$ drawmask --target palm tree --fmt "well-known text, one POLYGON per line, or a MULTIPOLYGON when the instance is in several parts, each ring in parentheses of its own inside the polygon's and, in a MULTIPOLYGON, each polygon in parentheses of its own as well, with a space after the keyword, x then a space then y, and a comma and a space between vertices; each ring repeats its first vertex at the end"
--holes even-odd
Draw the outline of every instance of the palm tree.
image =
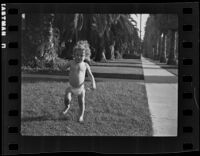
POLYGON ((160 45, 161 43, 160 47, 161 46, 159 54, 160 54, 159 60, 161 61, 159 62, 165 63, 166 61, 166 55, 165 57, 166 49, 166 37, 168 29, 168 15, 166 14, 159 14, 155 15, 155 20, 156 26, 160 33, 159 36, 161 36, 161 41, 160 45))
POLYGON ((95 47, 96 51, 96 60, 101 60, 103 50, 105 49, 106 51, 106 56, 109 56, 109 51, 110 53, 109 47, 115 40, 116 44, 116 45, 120 45, 115 47, 119 49, 118 47, 125 42, 130 43, 134 38, 137 43, 137 30, 135 26, 131 23, 135 22, 128 14, 124 15, 125 14, 73 14, 65 15, 57 14, 55 22, 55 26, 59 28, 61 30, 60 33, 61 37, 60 41, 66 40, 66 38, 70 38, 72 40, 72 44, 74 44, 79 40, 86 40, 90 43, 91 47, 95 47))
POLYGON ((55 41, 50 39, 52 39, 52 35, 56 35, 54 31, 50 31, 52 27, 53 18, 54 18, 52 14, 26 14, 25 18, 22 19, 23 21, 22 39, 22 45, 23 43, 22 50, 22 56, 23 64, 29 62, 34 62, 34 58, 37 57, 42 58, 40 59, 51 58, 53 59, 55 55, 54 46, 52 48, 51 44, 55 41))
POLYGON ((156 53, 154 49, 154 59, 155 57, 155 59, 159 57, 160 62, 166 62, 169 64, 175 64, 176 60, 175 56, 177 49, 177 39, 175 39, 175 32, 177 35, 177 31, 178 23, 177 16, 172 14, 157 14, 155 15, 150 15, 150 16, 147 21, 145 30, 144 43, 145 53, 149 55, 153 52, 149 49, 151 49, 151 45, 155 50, 157 48, 156 53), (168 57, 168 60, 165 59, 168 57), (176 44, 175 46, 173 45, 176 44))
MULTIPOLYGON (((125 41, 130 42, 130 38, 131 40, 133 36, 133 32, 136 31, 134 25, 130 23, 134 21, 130 17, 130 15, 120 14, 95 14, 93 15, 93 19, 92 28, 94 32, 96 32, 100 46, 98 50, 97 56, 97 60, 100 60, 102 55, 102 51, 105 49, 109 49, 108 46, 110 45, 114 47, 114 44, 112 43, 121 44, 120 38, 122 35, 125 41), (118 32, 123 31, 123 35, 118 33, 118 32)), ((111 59, 111 54, 110 57, 111 59)))
POLYGON ((177 48, 176 48, 178 44, 177 45, 177 41, 175 37, 175 35, 178 29, 178 19, 177 15, 170 14, 172 15, 169 15, 168 25, 169 31, 168 30, 169 36, 170 46, 169 51, 167 64, 176 64, 177 60, 176 60, 177 58, 175 57, 177 48))
MULTIPOLYGON (((138 33, 138 29, 136 27, 136 21, 133 20, 129 14, 120 14, 119 21, 118 19, 117 24, 114 25, 112 30, 113 30, 114 37, 116 42, 116 45, 119 45, 118 48, 119 52, 120 51, 120 47, 125 43, 127 44, 127 48, 132 52, 130 53, 138 52, 139 46, 140 41, 138 33)), ((122 54, 123 52, 122 50, 120 53, 122 54)))
POLYGON ((162 50, 160 52, 160 62, 166 62, 166 55, 164 54, 168 53, 168 59, 167 64, 175 64, 176 60, 175 59, 175 52, 174 48, 175 38, 175 31, 177 30, 178 26, 178 20, 176 15, 170 14, 160 14, 156 15, 157 22, 157 26, 161 33, 163 33, 164 38, 163 41, 163 46, 167 48, 162 48, 162 50), (167 44, 166 39, 166 34, 168 38, 169 36, 169 42, 171 42, 167 45, 164 44, 167 44))

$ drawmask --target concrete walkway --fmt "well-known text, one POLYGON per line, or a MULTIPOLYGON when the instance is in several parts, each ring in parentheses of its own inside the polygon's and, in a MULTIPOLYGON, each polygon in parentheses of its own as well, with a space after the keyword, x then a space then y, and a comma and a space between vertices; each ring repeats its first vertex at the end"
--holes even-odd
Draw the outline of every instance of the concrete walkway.
POLYGON ((177 117, 178 111, 178 77, 173 74, 162 68, 154 63, 149 61, 145 58, 141 56, 143 70, 144 74, 145 83, 147 94, 149 107, 153 124, 154 136, 177 136, 177 129, 178 125, 177 121, 178 115, 177 117), (160 80, 162 81, 157 82, 155 81, 160 80))

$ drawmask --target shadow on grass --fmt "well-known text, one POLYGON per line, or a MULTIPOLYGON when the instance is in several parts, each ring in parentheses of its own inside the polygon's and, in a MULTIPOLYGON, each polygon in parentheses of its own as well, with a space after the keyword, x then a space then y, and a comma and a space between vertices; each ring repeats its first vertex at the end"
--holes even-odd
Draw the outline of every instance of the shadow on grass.
MULTIPOLYGON (((177 67, 169 66, 161 66, 159 67, 165 69, 177 69, 177 67)), ((159 69, 159 68, 149 67, 144 67, 142 68, 151 69, 159 69)), ((137 66, 136 68, 138 68, 137 66)), ((145 65, 145 64, 144 63, 144 65, 145 65)), ((135 67, 134 66, 134 68, 135 68, 135 67)))
MULTIPOLYGON (((55 76, 43 75, 37 76, 39 75, 35 75, 29 74, 31 75, 26 75, 22 77, 22 82, 26 82, 33 83, 42 81, 44 82, 51 81, 64 82, 68 82, 69 80, 67 76, 55 76)), ((125 75, 127 74, 119 75, 113 75, 115 74, 109 75, 110 74, 106 75, 105 73, 104 78, 99 78, 96 74, 95 77, 96 78, 95 81, 97 82, 101 82, 117 80, 137 80, 142 81, 144 80, 144 76, 142 75, 125 75), (112 77, 113 76, 115 77, 112 77)), ((145 76, 145 82, 148 83, 178 83, 178 78, 173 76, 145 76)), ((90 81, 87 77, 86 82, 89 81, 90 81)))
POLYGON ((170 68, 177 69, 179 67, 175 65, 169 65, 161 63, 156 63, 156 65, 158 65, 164 68, 170 68))
MULTIPOLYGON (((165 63, 160 63, 159 61, 150 59, 148 58, 146 58, 147 60, 153 63, 154 63, 164 69, 173 74, 177 76, 178 74, 178 65, 169 65, 165 63)), ((144 64, 146 64, 145 62, 144 64)))
POLYGON ((29 117, 22 117, 21 120, 22 122, 26 122, 41 121, 69 121, 69 117, 61 115, 62 116, 57 117, 47 116, 43 116, 29 117))
MULTIPOLYGON (((50 77, 52 78, 48 77, 23 77, 22 80, 22 84, 23 82, 27 83, 31 83, 44 82, 48 82, 48 81, 52 82, 56 81, 57 82, 69 82, 69 81, 68 77, 64 78, 56 78, 50 77)), ((103 82, 106 80, 102 79, 95 79, 96 82, 103 82)), ((85 80, 86 82, 90 82, 90 80, 88 79, 85 80)))
MULTIPOLYGON (((178 68, 176 67, 169 66, 171 67, 167 66, 162 67, 164 66, 160 66, 160 68, 148 67, 143 67, 143 69, 150 69, 159 70, 161 69, 159 68, 164 69, 173 74, 176 76, 178 75, 178 68)), ((138 67, 133 67, 136 68, 138 67)))
MULTIPOLYGON (((120 79, 127 79, 140 80, 144 80, 144 76, 141 74, 126 74, 110 73, 97 73, 93 72, 94 77, 97 78, 103 78, 120 79)), ((65 74, 60 75, 50 74, 45 75, 40 73, 36 73, 32 74, 32 73, 30 74, 22 74, 22 79, 24 80, 30 78, 34 78, 45 79, 49 80, 47 79, 61 80, 61 79, 65 81, 69 81, 68 80, 68 75, 63 75, 65 74), (65 80, 66 78, 67 80, 65 80)))
MULTIPOLYGON (((143 69, 141 68, 150 69, 156 69, 154 70, 159 69, 161 68, 147 67, 143 67, 140 65, 120 65, 108 64, 102 65, 104 64, 96 64, 98 65, 93 65, 93 67, 120 67, 124 68, 122 67, 127 68, 138 68, 143 69)), ((175 66, 161 65, 159 65, 160 67, 167 70, 170 69, 178 70, 179 69, 175 66)), ((145 63, 144 64, 145 66, 145 63)))
MULTIPOLYGON (((112 62, 113 61, 108 61, 107 64, 112 63, 120 64, 118 63, 123 64, 142 64, 142 63, 139 59, 137 63, 136 61, 134 62, 127 62, 123 61, 125 62, 121 61, 114 61, 112 62)), ((105 62, 104 64, 106 64, 105 62)), ((99 62, 99 64, 100 64, 100 63, 99 62)), ((102 64, 103 64, 103 63, 102 62, 102 64)))
POLYGON ((129 68, 141 68, 142 70, 142 65, 141 64, 133 65, 126 65, 112 64, 98 64, 91 66, 94 67, 116 67, 129 68))
POLYGON ((116 79, 114 78, 119 79, 132 79, 143 80, 144 78, 145 77, 141 74, 125 74, 111 73, 93 73, 94 77, 105 78, 111 78, 116 79))
POLYGON ((173 76, 145 76, 145 83, 178 83, 178 78, 173 76))

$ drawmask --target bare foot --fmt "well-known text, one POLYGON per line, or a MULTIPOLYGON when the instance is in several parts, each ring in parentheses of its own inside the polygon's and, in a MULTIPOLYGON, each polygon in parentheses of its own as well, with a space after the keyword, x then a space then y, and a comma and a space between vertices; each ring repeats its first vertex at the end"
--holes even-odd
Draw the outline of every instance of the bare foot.
POLYGON ((65 115, 68 111, 70 107, 70 105, 68 105, 68 109, 67 107, 63 112, 63 115, 65 115))
POLYGON ((80 123, 83 123, 84 119, 83 121, 83 117, 80 117, 79 120, 80 123))

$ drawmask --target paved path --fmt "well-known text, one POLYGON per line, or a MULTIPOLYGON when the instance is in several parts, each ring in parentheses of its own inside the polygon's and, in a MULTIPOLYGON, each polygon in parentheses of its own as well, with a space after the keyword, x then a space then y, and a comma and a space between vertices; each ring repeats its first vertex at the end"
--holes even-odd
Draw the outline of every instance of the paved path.
POLYGON ((151 114, 153 124, 154 136, 177 136, 177 128, 178 100, 178 84, 177 86, 178 79, 175 75, 162 68, 154 63, 153 63, 142 57, 141 60, 142 60, 142 64, 144 75, 145 83, 147 94, 149 107, 151 114), (159 79, 163 80, 162 81, 158 83, 156 81, 159 79))

